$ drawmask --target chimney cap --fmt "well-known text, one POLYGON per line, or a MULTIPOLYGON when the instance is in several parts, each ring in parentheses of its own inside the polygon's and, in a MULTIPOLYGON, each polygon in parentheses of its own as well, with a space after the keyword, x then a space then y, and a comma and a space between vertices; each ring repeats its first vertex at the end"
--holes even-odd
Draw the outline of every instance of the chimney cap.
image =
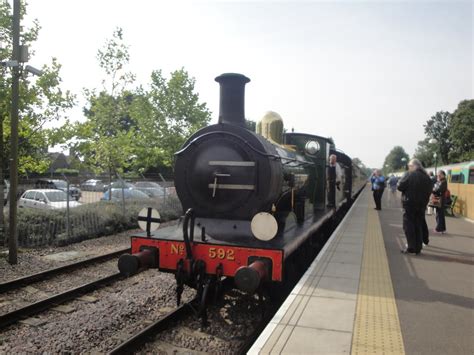
POLYGON ((244 75, 239 73, 224 73, 214 79, 216 80, 215 81, 220 83, 227 79, 239 79, 245 83, 251 82, 250 81, 250 79, 244 75))

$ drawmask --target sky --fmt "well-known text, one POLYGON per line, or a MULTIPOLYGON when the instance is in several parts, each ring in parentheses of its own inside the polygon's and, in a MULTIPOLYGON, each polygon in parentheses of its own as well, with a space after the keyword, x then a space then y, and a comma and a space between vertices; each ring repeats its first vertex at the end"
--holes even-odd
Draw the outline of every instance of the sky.
POLYGON ((131 57, 129 70, 135 73, 139 84, 147 85, 152 70, 161 69, 165 73, 184 67, 196 80, 196 90, 213 113, 212 123, 217 122, 219 89, 213 78, 224 72, 243 73, 251 79, 246 90, 246 117, 258 121, 268 109, 281 114, 288 130, 333 137, 337 147, 353 157, 358 157, 369 167, 381 167, 385 157, 393 146, 400 145, 413 155, 418 141, 424 138, 423 124, 437 111, 454 111, 461 100, 473 98, 473 55, 474 10, 473 1, 340 1, 242 2, 111 0, 29 0, 26 26, 35 17, 42 27, 29 64, 39 67, 55 56, 62 65, 63 88, 70 90, 78 96, 78 107, 67 113, 72 120, 82 120, 83 88, 100 88, 103 75, 98 66, 96 53, 117 26, 123 28, 125 41, 129 44, 131 57))

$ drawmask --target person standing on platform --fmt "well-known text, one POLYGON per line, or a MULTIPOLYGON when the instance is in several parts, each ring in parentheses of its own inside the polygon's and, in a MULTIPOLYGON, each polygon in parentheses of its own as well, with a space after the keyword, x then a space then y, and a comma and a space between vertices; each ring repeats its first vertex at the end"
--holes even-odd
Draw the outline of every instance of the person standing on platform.
POLYGON ((431 180, 418 159, 412 159, 407 166, 409 170, 398 183, 398 190, 402 192, 402 203, 404 211, 403 218, 403 227, 407 240, 407 244, 406 248, 402 250, 402 253, 410 253, 418 255, 421 252, 423 240, 427 241, 428 236, 426 235, 427 229, 425 217, 425 212, 432 190, 432 185, 431 180))
POLYGON ((388 181, 389 187, 390 185, 390 189, 393 195, 394 194, 395 194, 397 189, 398 179, 392 174, 388 181))
POLYGON ((375 209, 380 211, 381 209, 381 201, 385 186, 385 178, 378 169, 375 169, 371 176, 371 180, 373 195, 374 200, 375 204, 375 209))
POLYGON ((445 171, 441 170, 438 173, 438 178, 436 183, 433 189, 433 193, 439 200, 439 207, 435 207, 436 213, 436 220, 437 224, 435 230, 435 232, 443 234, 446 232, 445 211, 446 200, 445 196, 448 188, 445 171))
POLYGON ((337 157, 334 153, 329 156, 329 164, 327 168, 328 200, 328 204, 327 206, 331 208, 335 208, 336 204, 336 187, 339 191, 340 188, 342 173, 340 165, 337 162, 337 157))
MULTIPOLYGON (((437 181, 437 178, 432 171, 429 174, 430 178, 430 180, 431 178, 433 189, 437 181)), ((428 206, 427 213, 428 215, 432 215, 434 212, 434 208, 430 206, 428 206)))

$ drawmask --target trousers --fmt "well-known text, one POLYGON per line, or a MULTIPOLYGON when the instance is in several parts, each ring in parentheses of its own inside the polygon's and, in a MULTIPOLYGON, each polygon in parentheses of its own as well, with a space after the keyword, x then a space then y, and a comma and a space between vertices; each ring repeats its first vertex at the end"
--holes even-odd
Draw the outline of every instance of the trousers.
POLYGON ((445 232, 446 230, 445 213, 444 206, 443 206, 439 208, 436 208, 436 223, 437 221, 436 230, 438 232, 445 232))
POLYGON ((376 209, 380 210, 381 208, 381 201, 384 190, 383 189, 373 190, 373 196, 376 208, 376 209))
POLYGON ((427 227, 425 217, 425 208, 418 208, 410 206, 404 206, 403 223, 403 227, 407 241, 408 249, 411 252, 419 253, 421 250, 424 237, 424 234, 427 233, 427 227))

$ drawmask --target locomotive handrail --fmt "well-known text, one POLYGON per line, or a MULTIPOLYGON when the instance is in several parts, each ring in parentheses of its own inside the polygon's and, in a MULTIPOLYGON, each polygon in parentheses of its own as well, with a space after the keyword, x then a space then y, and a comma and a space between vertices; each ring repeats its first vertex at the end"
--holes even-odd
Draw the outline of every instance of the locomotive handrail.
POLYGON ((194 212, 192 208, 191 208, 186 211, 184 218, 183 225, 183 238, 185 242, 186 252, 186 258, 189 260, 193 259, 192 258, 192 254, 191 243, 194 239, 194 212), (191 220, 190 236, 188 235, 189 227, 188 229, 189 220, 191 220))
POLYGON ((275 159, 276 160, 285 160, 288 162, 283 164, 285 164, 293 162, 297 162, 303 165, 304 164, 313 165, 314 163, 307 162, 301 161, 297 159, 292 159, 273 154, 269 154, 261 151, 252 146, 248 141, 244 139, 240 136, 233 133, 228 132, 224 131, 212 131, 214 132, 209 132, 201 135, 195 138, 191 141, 184 147, 180 150, 173 154, 177 156, 185 152, 188 148, 199 140, 208 136, 216 134, 224 134, 229 135, 240 140, 255 152, 263 156, 275 159))

